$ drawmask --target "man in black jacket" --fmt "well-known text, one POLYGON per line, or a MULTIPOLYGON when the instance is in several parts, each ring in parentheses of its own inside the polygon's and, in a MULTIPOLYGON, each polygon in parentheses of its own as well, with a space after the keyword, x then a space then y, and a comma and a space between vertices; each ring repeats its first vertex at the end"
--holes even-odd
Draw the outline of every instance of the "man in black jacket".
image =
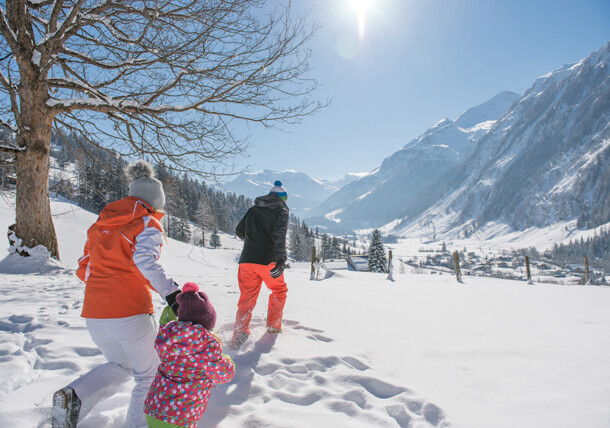
POLYGON ((250 333, 249 325, 263 281, 271 291, 268 304, 267 329, 268 333, 280 333, 284 305, 286 298, 287 288, 283 273, 286 260, 286 237, 289 219, 289 210, 286 204, 287 194, 280 181, 276 181, 269 194, 255 199, 254 205, 248 211, 236 227, 236 235, 245 242, 239 261, 238 279, 240 291, 240 296, 231 346, 235 349, 239 348, 246 340, 250 333))

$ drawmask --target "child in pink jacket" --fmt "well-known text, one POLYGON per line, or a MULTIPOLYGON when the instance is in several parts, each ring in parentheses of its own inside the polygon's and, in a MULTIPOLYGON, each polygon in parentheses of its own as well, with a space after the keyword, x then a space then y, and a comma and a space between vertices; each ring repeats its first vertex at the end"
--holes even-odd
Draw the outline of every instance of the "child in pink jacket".
POLYGON ((219 338, 211 332, 216 322, 216 313, 207 296, 193 283, 186 283, 177 298, 179 306, 178 319, 161 326, 155 342, 155 346, 161 361, 154 381, 146 398, 144 411, 150 428, 173 427, 195 427, 205 412, 212 386, 229 382, 233 378, 235 369, 233 361, 222 353, 222 344, 219 338))

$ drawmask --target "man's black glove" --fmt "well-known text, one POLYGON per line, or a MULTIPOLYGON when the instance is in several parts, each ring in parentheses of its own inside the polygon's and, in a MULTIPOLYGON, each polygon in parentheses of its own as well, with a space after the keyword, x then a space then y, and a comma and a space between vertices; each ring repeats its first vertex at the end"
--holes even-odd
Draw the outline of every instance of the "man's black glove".
POLYGON ((273 268, 271 269, 270 274, 273 278, 279 278, 283 273, 285 265, 285 260, 281 259, 283 260, 278 260, 273 268))
POLYGON ((178 290, 174 292, 168 295, 167 295, 165 299, 167 303, 171 308, 175 315, 178 316, 178 312, 179 304, 176 298, 181 292, 182 291, 178 290))

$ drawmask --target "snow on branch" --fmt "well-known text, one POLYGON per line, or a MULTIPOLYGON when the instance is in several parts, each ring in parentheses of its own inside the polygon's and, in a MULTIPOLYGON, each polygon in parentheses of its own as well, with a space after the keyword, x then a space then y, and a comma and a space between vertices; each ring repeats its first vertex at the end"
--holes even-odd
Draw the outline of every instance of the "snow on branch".
POLYGON ((111 99, 107 98, 103 99, 85 98, 57 99, 50 98, 46 103, 48 107, 67 112, 77 110, 86 109, 101 112, 111 112, 116 111, 133 112, 153 114, 159 114, 171 112, 184 112, 196 109, 203 102, 198 102, 189 104, 175 105, 166 104, 154 106, 147 106, 135 100, 119 99, 111 99))
POLYGON ((0 151, 13 151, 11 152, 23 151, 27 148, 24 147, 20 147, 16 145, 5 142, 0 142, 0 151))
POLYGON ((54 4, 56 0, 28 0, 27 2, 30 7, 34 8, 38 8, 49 5, 54 4))
POLYGON ((60 39, 72 32, 77 31, 81 24, 78 23, 76 19, 80 12, 82 6, 85 2, 85 0, 77 0, 74 4, 65 14, 66 17, 59 28, 55 31, 58 21, 58 17, 63 6, 63 1, 56 1, 51 12, 51 19, 49 23, 50 30, 53 34, 45 40, 41 47, 46 50, 46 45, 52 45, 59 42, 60 39))

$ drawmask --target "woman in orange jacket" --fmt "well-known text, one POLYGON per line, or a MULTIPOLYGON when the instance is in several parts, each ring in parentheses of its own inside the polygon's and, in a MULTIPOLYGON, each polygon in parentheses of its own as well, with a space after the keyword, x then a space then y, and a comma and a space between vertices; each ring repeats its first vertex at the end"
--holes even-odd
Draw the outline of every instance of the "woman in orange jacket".
POLYGON ((76 274, 86 284, 82 315, 92 338, 108 362, 92 370, 54 394, 52 427, 75 427, 97 402, 114 394, 122 384, 133 377, 135 383, 126 419, 126 427, 147 427, 143 408, 146 395, 155 375, 159 361, 154 345, 157 329, 152 317, 153 307, 151 290, 157 291, 177 313, 176 297, 180 292, 178 286, 167 274, 158 261, 162 244, 163 232, 160 220, 164 214, 159 211, 165 204, 165 197, 161 182, 155 179, 152 167, 148 162, 139 161, 127 168, 127 174, 130 179, 129 196, 109 204, 103 209, 97 221, 88 231, 84 254, 80 259, 76 274))

